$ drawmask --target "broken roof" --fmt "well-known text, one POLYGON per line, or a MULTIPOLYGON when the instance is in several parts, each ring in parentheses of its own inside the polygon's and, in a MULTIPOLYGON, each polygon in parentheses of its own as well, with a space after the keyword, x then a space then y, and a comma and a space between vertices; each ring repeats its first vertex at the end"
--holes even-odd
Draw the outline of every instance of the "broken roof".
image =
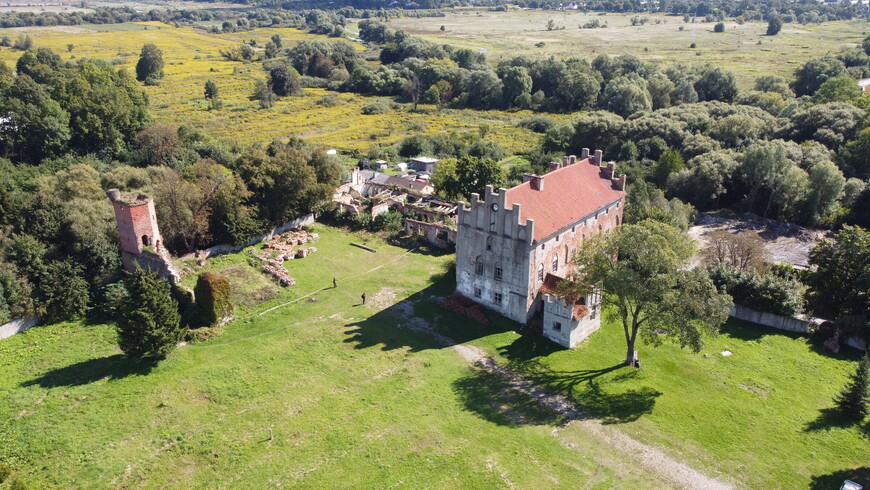
POLYGON ((539 178, 544 182, 540 191, 534 188, 531 181, 525 182, 506 191, 506 205, 512 208, 515 203, 521 205, 520 223, 524 224, 527 219, 534 219, 534 241, 541 241, 556 232, 592 214, 625 196, 625 191, 619 189, 618 183, 606 175, 606 168, 592 163, 589 158, 553 171, 539 178))
MULTIPOLYGON (((565 279, 550 273, 548 273, 545 278, 540 289, 540 293, 556 296, 557 285, 565 279)), ((572 310, 573 318, 578 321, 585 317, 588 313, 588 309, 585 303, 585 297, 582 297, 574 302, 572 310)))

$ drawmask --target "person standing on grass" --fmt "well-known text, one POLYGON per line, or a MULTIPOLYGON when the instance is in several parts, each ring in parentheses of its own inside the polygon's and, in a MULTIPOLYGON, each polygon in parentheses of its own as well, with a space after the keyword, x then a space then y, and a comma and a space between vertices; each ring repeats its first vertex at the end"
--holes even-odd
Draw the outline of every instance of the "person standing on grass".
POLYGON ((333 287, 334 289, 337 288, 337 284, 335 276, 332 281, 333 283, 333 287))
POLYGON ((365 306, 366 299, 366 295, 364 291, 361 296, 363 306, 364 304, 365 306))

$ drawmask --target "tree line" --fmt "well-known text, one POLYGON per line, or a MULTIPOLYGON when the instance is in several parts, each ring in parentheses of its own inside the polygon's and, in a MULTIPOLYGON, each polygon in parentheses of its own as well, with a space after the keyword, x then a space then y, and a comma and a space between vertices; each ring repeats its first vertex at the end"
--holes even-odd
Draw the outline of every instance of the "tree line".
MULTIPOLYGON (((108 312, 113 288, 122 278, 115 220, 105 190, 111 188, 144 192, 155 197, 159 225, 167 247, 178 255, 219 243, 240 244, 276 225, 321 207, 342 178, 343 168, 335 158, 301 140, 244 147, 230 144, 191 128, 151 124, 144 90, 132 75, 98 59, 65 63, 47 48, 27 50, 18 61, 15 72, 0 62, 0 224, 4 231, 0 240, 0 322, 28 314, 45 315, 48 322, 82 317, 92 310, 108 312)), ((140 79, 154 75, 143 68, 140 79)), ((143 58, 156 54, 143 48, 143 58)), ((160 64, 146 63, 153 70, 160 64)))

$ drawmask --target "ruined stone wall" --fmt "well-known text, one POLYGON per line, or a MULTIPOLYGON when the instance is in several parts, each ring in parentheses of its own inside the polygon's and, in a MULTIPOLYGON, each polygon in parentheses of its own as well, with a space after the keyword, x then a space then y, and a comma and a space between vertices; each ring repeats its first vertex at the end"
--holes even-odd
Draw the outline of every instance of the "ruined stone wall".
POLYGON ((135 254, 142 253, 146 246, 158 249, 162 247, 162 238, 159 232, 153 200, 149 199, 145 203, 127 204, 113 200, 113 204, 119 235, 122 251, 135 254))
POLYGON ((562 299, 548 294, 542 294, 544 304, 543 327, 543 335, 558 344, 571 349, 600 328, 600 313, 597 307, 590 308, 589 312, 578 321, 573 317, 574 305, 566 302, 562 299))
POLYGON ((443 224, 426 222, 405 218, 405 232, 408 234, 418 234, 426 241, 442 248, 446 248, 456 243, 457 235, 457 230, 449 226, 443 224))

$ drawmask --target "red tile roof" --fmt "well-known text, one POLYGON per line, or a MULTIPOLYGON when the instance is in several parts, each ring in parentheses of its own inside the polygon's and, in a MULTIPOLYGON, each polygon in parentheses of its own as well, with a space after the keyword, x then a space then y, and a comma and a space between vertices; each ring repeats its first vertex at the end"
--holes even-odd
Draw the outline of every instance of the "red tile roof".
POLYGON ((516 204, 521 204, 520 222, 524 223, 526 219, 535 219, 534 240, 540 241, 563 228, 625 196, 625 191, 619 189, 613 180, 604 177, 604 167, 597 166, 586 159, 543 175, 543 190, 532 189, 531 182, 526 182, 507 190, 506 203, 508 208, 516 204))
MULTIPOLYGON (((555 295, 558 283, 565 279, 550 273, 548 273, 545 278, 540 289, 541 293, 546 294, 555 295)), ((585 297, 581 297, 574 303, 573 310, 573 318, 578 321, 580 320, 588 314, 588 309, 585 303, 585 297)))

